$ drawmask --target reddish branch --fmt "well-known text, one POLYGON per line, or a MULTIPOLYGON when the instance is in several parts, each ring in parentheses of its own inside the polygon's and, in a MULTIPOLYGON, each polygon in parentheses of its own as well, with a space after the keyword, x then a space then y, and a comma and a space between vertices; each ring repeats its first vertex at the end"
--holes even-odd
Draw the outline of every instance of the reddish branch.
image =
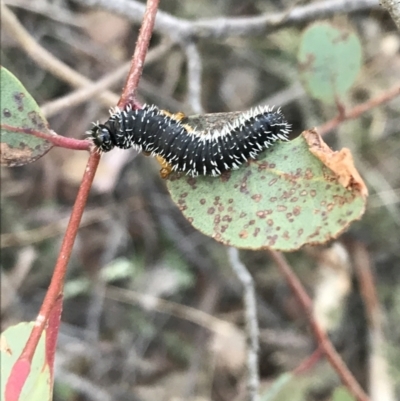
POLYGON ((118 108, 123 108, 129 104, 138 107, 136 99, 136 92, 143 69, 145 59, 148 49, 154 26, 156 15, 158 8, 159 0, 148 0, 143 20, 138 39, 132 59, 131 66, 123 91, 120 99, 118 103, 118 108))
MULTIPOLYGON (((7 386, 10 390, 10 394, 19 395, 15 393, 15 388, 11 389, 15 384, 14 378, 20 376, 20 366, 30 366, 38 343, 43 331, 48 323, 51 314, 62 294, 63 286, 68 263, 76 236, 95 174, 101 156, 96 152, 92 152, 89 159, 77 196, 71 215, 54 271, 51 282, 36 320, 34 328, 19 358, 13 366, 7 386)), ((21 391, 25 381, 18 380, 19 384, 21 384, 17 390, 21 391)), ((54 332, 52 341, 55 342, 54 332)))
POLYGON ((330 341, 327 335, 318 324, 313 315, 313 307, 312 302, 301 283, 281 253, 276 251, 270 250, 269 252, 271 256, 284 276, 290 286, 305 312, 310 325, 313 331, 320 348, 322 349, 330 363, 348 389, 358 401, 370 401, 369 397, 367 396, 337 352, 330 341))
POLYGON ((293 374, 295 375, 299 375, 305 372, 313 367, 321 358, 322 352, 321 347, 318 347, 313 353, 300 364, 297 368, 293 370, 293 374))
POLYGON ((46 358, 46 362, 49 367, 50 371, 50 376, 53 383, 54 377, 54 362, 56 350, 57 341, 61 317, 63 302, 63 297, 61 294, 57 299, 53 307, 50 312, 46 331, 45 336, 45 344, 46 358))
MULTIPOLYGON (((61 303, 64 280, 73 246, 91 187, 100 158, 100 154, 93 151, 90 156, 76 199, 53 274, 52 279, 31 334, 21 354, 13 367, 6 385, 6 400, 13 400, 18 399, 23 386, 29 374, 31 364, 35 351, 44 329, 51 323, 54 323, 54 327, 49 327, 50 331, 46 337, 49 343, 47 361, 51 364, 58 331, 59 319, 55 314, 61 315, 61 303)), ((159 0, 148 0, 147 6, 128 77, 118 106, 123 107, 134 102, 136 89, 143 69, 144 62, 153 28, 159 0)), ((91 143, 87 141, 81 141, 32 130, 24 131, 25 132, 46 139, 56 145, 76 149, 88 149, 91 143)), ((13 127, 3 127, 15 132, 22 131, 13 127)))
POLYGON ((39 340, 42 331, 47 321, 51 311, 62 292, 64 279, 72 249, 77 233, 91 187, 100 158, 100 155, 96 152, 92 152, 88 161, 84 174, 71 215, 69 222, 59 254, 51 281, 36 322, 36 326, 23 351, 20 357, 31 360, 36 346, 39 340), (35 336, 35 332, 38 332, 35 336))
POLYGON ((385 103, 391 100, 400 94, 400 85, 396 85, 395 87, 371 99, 364 103, 358 105, 348 111, 339 109, 339 113, 336 117, 317 128, 319 134, 323 135, 334 129, 344 121, 357 118, 364 113, 376 107, 381 104, 385 103))
POLYGON ((360 290, 366 311, 369 324, 371 330, 381 330, 380 311, 380 305, 374 277, 372 272, 371 259, 365 245, 361 242, 354 240, 348 240, 347 243, 350 255, 352 256, 353 262, 360 286, 360 290))
POLYGON ((71 138, 66 137, 53 133, 48 133, 27 128, 16 127, 5 124, 1 124, 1 128, 5 130, 23 134, 27 134, 35 136, 46 140, 50 142, 55 146, 76 150, 89 150, 92 144, 92 142, 88 140, 82 140, 71 138))

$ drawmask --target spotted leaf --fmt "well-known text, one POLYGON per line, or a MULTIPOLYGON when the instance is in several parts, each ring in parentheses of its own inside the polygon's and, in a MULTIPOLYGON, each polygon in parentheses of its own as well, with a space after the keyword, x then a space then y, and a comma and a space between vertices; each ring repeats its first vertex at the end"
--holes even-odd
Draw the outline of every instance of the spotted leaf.
POLYGON ((3 67, 1 67, 0 86, 1 84, 1 123, 0 127, 1 139, 1 164, 7 166, 20 166, 35 161, 46 153, 51 149, 52 145, 49 141, 34 135, 33 132, 51 134, 46 120, 42 114, 39 107, 35 101, 16 77, 3 67))
MULTIPOLYGON (((173 199, 186 217, 196 228, 220 242, 240 248, 255 249, 269 248, 286 251, 295 250, 306 244, 323 243, 337 236, 364 213, 366 193, 350 179, 348 185, 344 185, 340 176, 329 168, 324 160, 310 152, 310 148, 317 145, 310 145, 310 132, 318 136, 318 149, 322 148, 322 139, 313 131, 307 131, 293 141, 279 143, 263 153, 262 157, 237 170, 224 173, 221 177, 202 177, 172 176, 167 184, 173 199)), ((333 157, 337 152, 332 152, 333 157)))

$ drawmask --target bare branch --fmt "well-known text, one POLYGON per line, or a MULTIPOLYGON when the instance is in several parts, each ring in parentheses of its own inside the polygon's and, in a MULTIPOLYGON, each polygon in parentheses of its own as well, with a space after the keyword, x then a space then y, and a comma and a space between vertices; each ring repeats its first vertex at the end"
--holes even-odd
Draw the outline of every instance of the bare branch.
POLYGON ((93 143, 89 140, 80 140, 78 139, 65 137, 57 134, 53 131, 44 132, 28 128, 18 127, 12 126, 5 124, 1 124, 0 127, 9 131, 21 134, 26 134, 35 136, 46 140, 50 142, 55 146, 76 150, 90 150, 93 143))
MULTIPOLYGON (((50 117, 56 114, 61 110, 79 105, 94 96, 104 91, 111 86, 123 79, 129 71, 130 61, 114 71, 106 75, 96 82, 85 86, 62 97, 47 103, 41 106, 41 110, 46 117, 50 117)), ((112 94, 113 101, 108 106, 116 105, 118 98, 117 94, 112 94)))
POLYGON ((317 129, 320 135, 324 135, 339 125, 344 121, 357 118, 364 113, 384 103, 386 103, 400 95, 400 84, 398 84, 383 93, 369 100, 364 103, 358 105, 351 109, 347 111, 344 109, 340 110, 338 115, 334 118, 320 126, 317 129))
POLYGON ((66 8, 59 6, 55 3, 43 1, 21 0, 4 0, 4 3, 9 6, 24 9, 33 13, 45 16, 50 19, 61 23, 82 28, 82 23, 77 16, 73 14, 66 8))
POLYGON ((269 253, 288 283, 294 293, 305 313, 315 337, 319 345, 324 352, 331 365, 335 370, 343 382, 358 401, 370 401, 370 399, 358 383, 333 346, 326 333, 318 324, 313 315, 312 306, 312 302, 300 281, 284 257, 280 252, 269 250, 269 253))
POLYGON ((228 250, 228 255, 233 269, 244 288, 244 302, 246 322, 246 332, 248 348, 247 362, 248 374, 248 397, 249 401, 255 401, 259 400, 259 377, 258 364, 259 340, 259 330, 257 316, 256 297, 254 283, 253 279, 246 267, 239 259, 239 253, 236 248, 230 247, 228 250))
MULTIPOLYGON (((114 398, 105 389, 86 378, 82 375, 74 373, 68 370, 61 366, 57 366, 55 370, 56 372, 56 383, 61 383, 66 385, 73 390, 78 393, 82 394, 90 400, 97 401, 112 401, 114 398)), ((60 365, 59 363, 56 365, 60 365)))
MULTIPOLYGON (((329 1, 314 2, 308 5, 295 7, 288 12, 272 13, 257 16, 238 18, 227 18, 203 19, 192 21, 177 18, 165 12, 159 11, 156 19, 155 30, 164 33, 176 41, 180 42, 189 38, 221 38, 256 35, 267 33, 286 27, 319 19, 326 18, 338 13, 346 14, 378 7, 378 0, 327 0, 329 1)), ((140 22, 146 7, 141 3, 129 0, 115 0, 111 2, 107 0, 74 0, 74 2, 92 7, 96 6, 124 16, 135 22, 140 22)))
MULTIPOLYGON (((91 81, 68 66, 55 57, 38 43, 22 25, 11 11, 3 4, 1 4, 1 19, 2 25, 13 38, 20 44, 23 49, 39 66, 53 74, 53 75, 75 87, 79 87, 88 85, 92 83, 91 81)), ((115 96, 112 92, 106 91, 98 95, 103 104, 107 106, 114 103, 115 96)))
POLYGON ((194 113, 200 114, 204 112, 201 102, 201 89, 202 67, 202 61, 196 45, 192 42, 191 42, 184 46, 187 60, 188 72, 188 76, 187 80, 188 84, 188 100, 191 107, 194 113))
POLYGON ((390 369, 387 359, 387 354, 384 350, 386 346, 385 336, 383 326, 383 314, 379 299, 374 277, 372 272, 373 268, 373 262, 366 247, 362 242, 356 241, 351 241, 349 245, 349 252, 353 258, 353 262, 358 279, 361 293, 368 318, 369 330, 369 385, 371 401, 377 401, 381 400, 390 401, 395 401, 394 381, 389 374, 390 369))
MULTIPOLYGON (((2 233, 0 236, 0 249, 2 249, 13 246, 19 247, 31 245, 62 234, 68 225, 69 217, 61 218, 49 224, 32 229, 10 233, 2 233)), ((107 213, 103 206, 90 210, 86 210, 81 221, 80 228, 96 223, 109 219, 111 219, 111 215, 107 213)))
POLYGON ((108 285, 106 289, 106 297, 113 300, 124 303, 138 305, 146 310, 156 311, 160 313, 164 313, 181 319, 189 321, 199 326, 216 333, 224 333, 232 331, 232 324, 227 321, 222 320, 201 310, 157 297, 150 294, 140 293, 130 289, 129 290, 108 285))
POLYGON ((131 65, 122 94, 118 102, 118 107, 123 108, 127 105, 134 105, 136 101, 136 93, 140 78, 142 74, 145 60, 153 31, 155 19, 158 8, 159 0, 148 0, 147 2, 142 24, 139 33, 139 35, 131 62, 131 65))
MULTIPOLYGON (((60 110, 65 110, 65 108, 73 107, 104 91, 121 80, 127 75, 130 66, 130 62, 128 62, 111 73, 104 75, 99 81, 83 87, 60 98, 47 103, 41 106, 42 111, 47 118, 55 114, 60 110)), ((168 52, 172 46, 171 41, 165 41, 158 46, 150 50, 146 58, 145 65, 147 65, 158 60, 168 52)), ((113 94, 113 101, 108 105, 111 106, 116 105, 118 98, 117 94, 113 94)))

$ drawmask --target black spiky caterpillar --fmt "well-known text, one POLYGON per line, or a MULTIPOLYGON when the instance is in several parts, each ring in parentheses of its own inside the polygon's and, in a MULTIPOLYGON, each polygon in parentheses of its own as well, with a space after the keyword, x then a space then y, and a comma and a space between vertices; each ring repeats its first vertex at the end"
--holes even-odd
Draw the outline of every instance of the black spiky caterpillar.
POLYGON ((154 106, 145 105, 142 109, 134 110, 129 106, 122 110, 118 109, 113 110, 109 119, 103 124, 95 124, 89 133, 94 143, 101 152, 108 152, 116 146, 123 149, 133 148, 158 157, 166 171, 162 175, 167 176, 170 171, 180 171, 192 176, 205 175, 217 176, 228 170, 236 169, 249 159, 254 159, 277 140, 287 141, 290 130, 290 126, 279 109, 275 111, 269 107, 259 107, 243 113, 224 113, 187 117, 182 114, 171 114, 154 106))

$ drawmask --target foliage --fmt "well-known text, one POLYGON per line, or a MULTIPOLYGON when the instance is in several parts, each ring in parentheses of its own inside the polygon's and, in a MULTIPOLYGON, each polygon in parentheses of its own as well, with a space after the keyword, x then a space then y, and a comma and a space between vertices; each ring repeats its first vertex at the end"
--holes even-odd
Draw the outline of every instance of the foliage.
POLYGON ((332 103, 340 101, 344 99, 349 90, 353 85, 360 71, 362 64, 362 53, 361 44, 356 34, 347 28, 336 27, 329 23, 321 23, 319 22, 307 28, 303 34, 298 53, 298 58, 300 73, 303 82, 306 89, 312 97, 327 103, 332 103))
POLYGON ((50 142, 37 136, 31 134, 30 130, 33 130, 50 134, 48 124, 36 102, 16 77, 5 68, 0 66, 1 120, 0 130, 1 140, 1 164, 8 166, 18 166, 33 162, 48 152, 53 146, 50 142))
MULTIPOLYGON (((101 216, 95 223, 106 221, 105 225, 98 224, 81 237, 80 265, 74 259, 72 272, 79 277, 71 279, 66 287, 69 302, 77 302, 80 307, 73 309, 77 316, 87 309, 79 304, 79 297, 87 298, 91 290, 102 291, 91 285, 93 277, 105 284, 114 280, 129 288, 138 276, 131 260, 140 259, 143 263, 143 277, 151 280, 153 293, 163 295, 161 288, 175 288, 166 295, 173 297, 180 291, 184 302, 193 302, 192 295, 207 294, 211 282, 220 283, 220 267, 227 263, 221 255, 224 249, 192 229, 187 222, 207 236, 225 245, 255 250, 273 249, 293 251, 307 244, 324 244, 336 238, 364 213, 367 191, 355 168, 348 174, 349 161, 337 162, 337 157, 346 153, 331 151, 316 132, 309 130, 287 143, 280 143, 256 160, 241 168, 217 178, 208 177, 190 178, 173 174, 166 184, 173 200, 186 219, 180 217, 166 198, 163 187, 145 162, 138 161, 128 172, 128 183, 121 182, 122 191, 111 199, 118 202, 111 219, 104 219, 104 202, 101 216), (164 234, 180 251, 160 253, 164 234), (319 147, 330 150, 322 156, 305 136, 311 132, 319 147), (125 208, 120 206, 133 181, 134 191, 125 208), (88 270, 90 279, 76 270, 77 265, 88 270), (104 238, 98 226, 109 228, 109 235, 104 238), (93 247, 93 243, 100 238, 104 249, 93 247), (107 268, 93 276, 93 265, 96 272, 105 264, 107 268), (120 237, 129 238, 122 247, 120 237), (113 230, 122 221, 126 226, 113 230), (146 276, 150 268, 155 274, 146 276)), ((301 80, 309 96, 317 100, 318 118, 328 110, 323 105, 336 103, 339 115, 333 127, 340 125, 348 103, 353 102, 354 87, 362 68, 362 45, 358 35, 349 27, 326 22, 309 25, 301 36, 297 56, 301 80)), ((22 166, 36 161, 56 145, 77 150, 91 150, 88 141, 78 140, 71 146, 67 145, 67 137, 55 134, 33 98, 13 74, 1 66, 1 163, 6 166, 22 166)), ((31 362, 18 359, 37 323, 21 323, 10 327, 3 333, 1 343, 2 397, 6 387, 14 385, 15 374, 10 381, 11 369, 21 367, 19 380, 25 380, 22 373, 28 373, 19 400, 50 400, 52 391, 52 361, 48 359, 46 337, 50 331, 57 334, 59 329, 46 315, 48 327, 42 331, 31 362)), ((113 346, 121 339, 121 353, 129 359, 133 348, 125 342, 127 337, 145 337, 143 349, 157 353, 155 375, 174 364, 157 362, 165 356, 164 347, 173 351, 177 363, 185 363, 191 359, 185 341, 165 335, 163 345, 156 344, 157 330, 163 333, 165 321, 155 314, 151 318, 136 311, 126 316, 123 312, 115 313, 111 305, 102 325, 108 342, 112 336, 113 346), (125 328, 116 334, 115 329, 120 326, 125 328)), ((281 89, 280 79, 290 80, 286 68, 294 70, 295 49, 282 51, 282 43, 271 49, 264 38, 257 44, 261 60, 267 60, 256 86, 270 74, 268 82, 274 90, 281 89)), ((206 108, 221 107, 222 101, 217 102, 214 67, 241 52, 247 67, 259 59, 251 52, 244 51, 239 40, 228 53, 225 44, 208 44, 215 53, 214 65, 205 65, 204 93, 211 99, 206 108)), ((296 303, 285 294, 279 301, 279 310, 270 314, 271 304, 260 296, 260 308, 266 321, 276 319, 273 324, 284 326, 282 316, 297 316, 296 303)), ((233 319, 242 312, 235 309, 237 289, 227 277, 217 292, 223 306, 216 313, 232 313, 233 319)), ((294 373, 281 374, 262 400, 275 399, 280 391, 289 393, 294 373)), ((354 399, 343 386, 333 392, 333 401, 350 401, 354 399)), ((182 97, 182 82, 167 82, 164 87, 177 87, 170 97, 175 102, 182 97)), ((304 99, 287 111, 297 118, 300 109, 303 114, 311 103, 304 99)), ((129 365, 123 380, 130 380, 129 369, 134 370, 148 356, 143 350, 143 355, 135 355, 134 367, 129 365)), ((236 102, 247 95, 254 103, 258 98, 241 86, 236 102)), ((65 125, 75 131, 80 109, 65 125)), ((282 286, 276 279, 271 287, 278 289, 267 294, 273 299, 282 286)), ((156 86, 151 96, 162 102, 162 90, 156 86)), ((76 188, 64 183, 58 186, 67 193, 74 193, 76 188)), ((70 249, 65 255, 60 252, 60 259, 68 260, 71 255, 70 249)), ((225 96, 225 104, 233 104, 233 95, 225 96)), ((174 67, 164 74, 170 77, 177 75, 174 67)), ((178 331, 183 329, 173 320, 171 326, 178 331)), ((155 68, 152 72, 156 78, 163 74, 155 68)), ((262 266, 264 281, 264 273, 269 275, 265 262, 262 266)), ((228 87, 237 81, 233 73, 228 87)), ((99 156, 92 150, 89 161, 99 156)), ((59 280, 62 289, 65 278, 65 273, 59 280)), ((75 233, 67 232, 66 238, 74 238, 75 233)), ((80 218, 73 219, 77 231, 80 218)), ((212 348, 207 343, 203 355, 212 348)), ((222 71, 221 80, 229 76, 222 71)), ((91 183, 88 179, 86 190, 90 189, 91 183)), ((98 351, 99 361, 104 355, 98 351)), ((262 363, 273 365, 268 359, 262 363)), ((86 202, 80 204, 82 212, 86 202)), ((21 207, 21 217, 26 210, 21 207)), ((215 374, 216 381, 222 376, 215 374)), ((92 70, 86 65, 84 71, 92 70)), ((355 133, 345 132, 350 137, 355 133)))

